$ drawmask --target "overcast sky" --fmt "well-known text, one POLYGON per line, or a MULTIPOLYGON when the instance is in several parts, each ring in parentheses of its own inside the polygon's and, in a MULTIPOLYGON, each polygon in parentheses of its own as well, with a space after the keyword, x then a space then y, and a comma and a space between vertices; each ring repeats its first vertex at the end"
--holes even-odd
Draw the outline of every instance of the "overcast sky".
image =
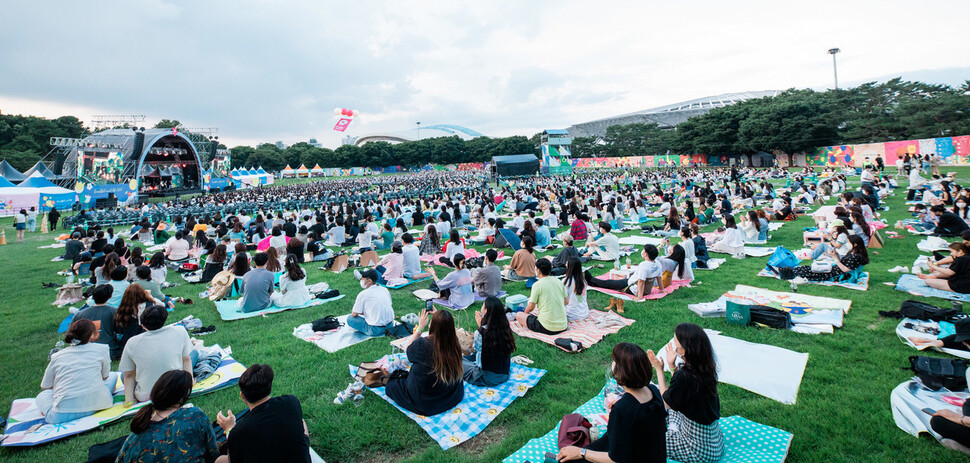
POLYGON ((52 117, 69 113, 87 121, 91 114, 145 114, 151 124, 161 118, 175 118, 190 127, 218 127, 220 138, 230 146, 280 140, 289 144, 315 137, 330 148, 339 145, 340 134, 333 131, 335 106, 360 110, 347 134, 399 131, 439 123, 461 124, 491 136, 530 135, 538 131, 720 93, 809 87, 821 89, 832 85, 832 60, 825 50, 838 46, 839 83, 852 84, 896 75, 953 84, 970 78, 970 31, 965 0, 939 1, 685 1, 347 1, 343 2, 211 0, 199 1, 88 1, 0 0, 0 111, 52 117))

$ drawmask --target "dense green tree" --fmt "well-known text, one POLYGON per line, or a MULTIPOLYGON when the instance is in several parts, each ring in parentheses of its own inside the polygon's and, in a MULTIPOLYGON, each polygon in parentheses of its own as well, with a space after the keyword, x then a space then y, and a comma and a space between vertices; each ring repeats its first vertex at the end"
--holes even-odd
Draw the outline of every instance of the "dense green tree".
POLYGON ((163 119, 155 124, 153 128, 170 128, 177 127, 182 124, 176 119, 163 119))
POLYGON ((241 145, 242 146, 237 146, 230 149, 230 160, 233 168, 244 167, 248 167, 248 160, 255 152, 254 148, 249 146, 241 145))

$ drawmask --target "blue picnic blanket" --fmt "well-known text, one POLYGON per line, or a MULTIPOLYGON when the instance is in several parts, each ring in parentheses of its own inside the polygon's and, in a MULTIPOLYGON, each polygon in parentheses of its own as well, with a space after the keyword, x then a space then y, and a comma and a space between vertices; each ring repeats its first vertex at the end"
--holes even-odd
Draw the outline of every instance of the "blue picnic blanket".
POLYGON ((389 286, 384 284, 380 285, 389 289, 400 289, 415 283, 431 279, 432 277, 428 276, 423 278, 417 279, 408 279, 408 282, 406 283, 394 286, 389 286))
MULTIPOLYGON (((459 445, 480 433, 504 410, 517 398, 523 396, 537 384, 546 371, 522 366, 512 363, 510 373, 510 380, 496 387, 479 387, 464 383, 464 399, 455 408, 433 416, 420 416, 404 409, 399 406, 385 394, 385 387, 369 388, 372 392, 392 405, 413 420, 437 442, 443 450, 459 445)), ((388 360, 406 357, 403 353, 386 356, 388 360)), ((351 377, 356 373, 356 366, 349 366, 351 377)))
POLYGON ((287 307, 283 308, 271 305, 270 307, 259 311, 249 312, 241 312, 238 300, 230 299, 221 300, 214 303, 219 314, 222 320, 229 321, 254 317, 272 313, 305 308, 322 304, 343 298, 343 293, 333 298, 327 299, 313 299, 303 306, 295 307, 287 307))
MULTIPOLYGON (((719 463, 782 463, 786 458, 793 435, 785 431, 751 421, 739 416, 720 418, 719 424, 724 435, 725 453, 719 463)), ((546 452, 558 453, 558 425, 540 438, 531 439, 524 447, 502 460, 502 463, 542 462, 546 452)), ((573 412, 588 417, 606 412, 604 405, 604 390, 573 412)), ((668 462, 676 462, 668 458, 668 462)))
POLYGON ((907 292, 914 295, 926 297, 935 297, 964 302, 970 302, 970 294, 963 294, 952 291, 948 291, 932 288, 928 286, 920 279, 916 276, 911 274, 903 274, 897 282, 895 289, 901 291, 907 292))

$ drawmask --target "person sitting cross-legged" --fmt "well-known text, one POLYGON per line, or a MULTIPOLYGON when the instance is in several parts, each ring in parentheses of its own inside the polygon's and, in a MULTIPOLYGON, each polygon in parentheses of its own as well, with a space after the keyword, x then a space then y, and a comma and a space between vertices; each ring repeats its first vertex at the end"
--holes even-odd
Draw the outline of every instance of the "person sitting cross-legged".
POLYGON ((274 292, 275 280, 274 274, 266 269, 269 258, 268 253, 260 252, 254 256, 253 261, 255 268, 245 274, 242 278, 242 285, 243 297, 238 301, 242 312, 246 313, 259 311, 268 308, 272 303, 272 296, 274 292))
POLYGON ((47 423, 56 424, 76 420, 112 406, 112 392, 117 381, 117 374, 111 374, 107 345, 95 342, 99 340, 99 332, 92 320, 78 319, 71 323, 64 340, 68 346, 52 354, 41 384, 43 391, 37 396, 36 405, 47 423))
POLYGON ((514 335, 505 314, 505 307, 501 300, 496 297, 488 297, 484 302, 481 310, 475 312, 475 319, 478 327, 475 332, 474 341, 475 352, 470 358, 466 357, 463 361, 463 377, 466 382, 481 387, 492 387, 503 383, 508 380, 511 366, 511 353, 516 350, 514 335))
POLYGON ((154 305, 145 309, 141 315, 141 324, 147 331, 129 339, 122 352, 119 368, 124 374, 125 396, 126 407, 149 399, 154 384, 162 374, 170 370, 182 369, 192 374, 193 368, 191 357, 192 346, 188 334, 183 326, 165 326, 168 315, 166 308, 160 305, 154 305))
POLYGON ((362 290, 356 297, 352 311, 346 322, 348 326, 369 336, 382 336, 385 331, 393 323, 394 315, 390 293, 388 289, 377 284, 380 277, 376 271, 371 269, 361 273, 360 283, 362 290))
POLYGON ((535 263, 539 279, 532 287, 528 304, 524 311, 516 314, 516 321, 522 326, 539 333, 554 335, 565 331, 568 326, 566 311, 565 307, 569 300, 565 287, 561 281, 551 275, 551 262, 545 259, 541 259, 535 263))
POLYGON ((269 365, 261 364, 253 364, 239 378, 240 397, 249 411, 238 419, 228 409, 225 416, 221 411, 217 414, 216 420, 227 436, 227 454, 216 459, 216 463, 243 462, 311 462, 308 431, 299 399, 292 395, 271 397, 274 375, 273 369, 269 365))

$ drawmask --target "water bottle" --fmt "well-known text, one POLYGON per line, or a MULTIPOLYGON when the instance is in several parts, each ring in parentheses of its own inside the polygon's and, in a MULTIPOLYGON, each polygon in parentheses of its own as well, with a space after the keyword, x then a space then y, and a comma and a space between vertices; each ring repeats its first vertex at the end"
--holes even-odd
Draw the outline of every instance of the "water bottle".
POLYGON ((628 256, 626 259, 626 265, 628 270, 631 269, 632 263, 631 258, 628 256))
POLYGON ((614 269, 618 271, 619 271, 620 267, 620 261, 618 257, 615 261, 614 269))

